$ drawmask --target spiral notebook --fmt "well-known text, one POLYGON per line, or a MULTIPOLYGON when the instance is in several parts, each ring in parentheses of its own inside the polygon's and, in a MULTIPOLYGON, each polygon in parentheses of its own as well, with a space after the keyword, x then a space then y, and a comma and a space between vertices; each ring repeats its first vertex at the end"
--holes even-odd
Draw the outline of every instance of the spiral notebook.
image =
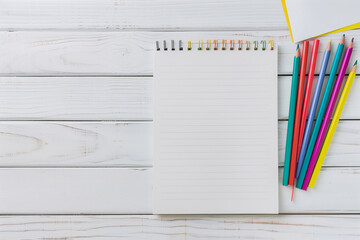
POLYGON ((187 47, 183 47, 182 41, 158 42, 155 54, 154 83, 154 177, 153 196, 154 200, 153 211, 156 214, 269 214, 278 213, 278 167, 277 120, 277 48, 264 41, 259 42, 225 41, 200 42, 196 44, 189 42, 187 47))

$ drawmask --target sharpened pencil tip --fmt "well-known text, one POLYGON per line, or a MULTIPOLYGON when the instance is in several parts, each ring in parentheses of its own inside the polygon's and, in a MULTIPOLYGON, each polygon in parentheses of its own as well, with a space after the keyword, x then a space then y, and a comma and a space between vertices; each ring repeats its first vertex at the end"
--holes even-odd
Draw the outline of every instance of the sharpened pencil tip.
POLYGON ((331 39, 330 39, 326 48, 326 50, 330 51, 331 49, 331 39))
POLYGON ((299 48, 299 44, 297 44, 297 46, 296 50, 300 49, 299 48))
POLYGON ((351 40, 351 42, 354 42, 354 36, 351 40))
POLYGON ((340 41, 340 44, 344 44, 345 40, 345 35, 344 33, 340 41))
POLYGON ((356 72, 357 64, 357 60, 356 60, 351 70, 351 72, 356 72))
POLYGON ((329 42, 331 42, 331 39, 329 39, 329 42))

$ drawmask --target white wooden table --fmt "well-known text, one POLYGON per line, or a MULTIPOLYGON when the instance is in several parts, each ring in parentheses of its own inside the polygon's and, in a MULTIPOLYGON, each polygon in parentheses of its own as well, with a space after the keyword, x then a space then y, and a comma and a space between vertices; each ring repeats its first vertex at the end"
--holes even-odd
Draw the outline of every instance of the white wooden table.
MULTIPOLYGON (((152 55, 156 40, 205 40, 212 39, 275 40, 279 47, 279 180, 282 176, 283 160, 293 54, 296 46, 291 43, 280 0, 237 1, 195 0, 141 0, 137 1, 115 0, 0 0, 0 239, 266 239, 360 239, 360 78, 356 79, 315 189, 295 192, 295 202, 290 202, 290 188, 280 186, 280 214, 267 216, 152 216, 152 78, 153 66, 152 55)), ((331 36, 334 45, 341 38, 339 34, 320 38, 320 57, 327 41, 331 36)), ((360 30, 346 32, 349 41, 350 35, 360 40, 360 30)), ((355 44, 352 62, 360 54, 359 45, 355 44)))

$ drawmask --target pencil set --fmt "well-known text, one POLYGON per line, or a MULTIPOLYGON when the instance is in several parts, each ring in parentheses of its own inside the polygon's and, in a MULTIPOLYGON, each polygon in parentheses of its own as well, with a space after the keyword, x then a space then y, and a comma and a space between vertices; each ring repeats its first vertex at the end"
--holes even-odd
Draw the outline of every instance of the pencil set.
POLYGON ((288 121, 283 180, 283 186, 291 185, 306 191, 308 187, 314 187, 335 131, 356 74, 357 60, 353 65, 345 83, 344 89, 340 92, 352 52, 354 37, 350 42, 342 59, 345 42, 345 35, 343 35, 339 43, 332 63, 329 77, 322 98, 321 96, 324 80, 329 63, 331 51, 331 39, 328 43, 322 59, 318 78, 315 86, 315 90, 312 97, 313 82, 320 40, 314 40, 311 52, 309 68, 306 81, 306 74, 308 58, 309 44, 308 40, 303 42, 301 56, 299 45, 297 46, 294 58, 288 121), (340 94, 340 97, 336 107, 336 102, 340 94), (317 114, 315 113, 320 103, 319 109, 317 114), (334 111, 333 119, 331 118, 334 111))

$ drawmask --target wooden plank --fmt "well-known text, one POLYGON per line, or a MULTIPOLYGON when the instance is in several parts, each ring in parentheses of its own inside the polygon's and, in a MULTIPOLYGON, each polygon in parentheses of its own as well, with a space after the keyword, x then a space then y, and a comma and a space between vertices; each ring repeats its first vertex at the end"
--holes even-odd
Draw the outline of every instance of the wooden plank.
MULTIPOLYGON (((360 82, 359 84, 360 77, 357 75, 353 84, 345 106, 341 115, 341 119, 360 119, 360 82)), ((291 77, 279 77, 278 82, 278 115, 279 119, 287 119, 288 117, 291 87, 291 77)), ((327 76, 324 82, 320 99, 322 99, 323 92, 327 83, 328 78, 327 76)), ((312 96, 317 82, 317 77, 313 83, 312 96)), ((345 84, 347 77, 346 75, 345 77, 343 85, 345 84)), ((318 106, 319 109, 320 102, 318 106)), ((342 88, 341 91, 342 93, 342 88)))
POLYGON ((82 214, 86 213, 101 214, 113 214, 117 213, 126 214, 146 214, 151 213, 152 206, 151 195, 152 191, 151 186, 151 169, 125 168, 36 168, 0 168, 0 214, 7 214, 19 213, 28 214, 44 213, 65 214, 82 214))
MULTIPOLYGON (((129 166, 136 167, 152 166, 153 158, 153 124, 149 122, 46 122, 29 122, 25 121, 15 122, 1 121, 0 128, 0 166, 5 167, 104 167, 114 166, 123 167, 129 166)), ((360 121, 340 121, 324 164, 326 166, 360 166, 360 121)), ((279 121, 279 165, 283 167, 287 121, 279 121)))
POLYGON ((329 213, 360 213, 359 191, 354 191, 354 187, 360 183, 360 168, 356 167, 343 167, 329 168, 323 167, 314 188, 310 188, 306 191, 296 189, 293 202, 290 201, 292 189, 291 185, 286 187, 282 186, 282 168, 279 172, 279 186, 280 212, 285 213, 329 213))
MULTIPOLYGON (((291 74, 295 45, 291 43, 291 39, 287 30, 280 31, 265 31, 199 32, 61 32, 57 31, 53 32, 0 32, 0 74, 31 75, 55 75, 74 74, 79 75, 83 74, 90 75, 153 75, 153 52, 156 40, 184 40, 184 44, 188 40, 195 41, 213 39, 240 39, 252 41, 257 40, 274 40, 279 47, 279 74, 291 74)), ((334 49, 342 34, 333 34, 333 35, 321 37, 319 56, 322 56, 325 46, 331 37, 334 49)), ((347 43, 352 37, 360 38, 360 30, 347 31, 347 43)), ((360 50, 355 47, 351 61, 353 63, 360 50)), ((315 72, 318 72, 322 57, 319 57, 315 72)))
POLYGON ((284 29, 287 27, 281 4, 278 0, 261 0, 240 2, 235 0, 226 0, 221 2, 214 0, 183 1, 179 0, 167 1, 162 0, 152 1, 147 1, 143 0, 137 1, 113 0, 98 1, 90 0, 79 1, 63 0, 57 0, 53 1, 39 0, 30 2, 25 0, 19 0, 15 2, 10 0, 1 0, 0 16, 0 28, 6 30, 28 29, 32 30, 37 29, 105 29, 109 30, 130 29, 192 29, 196 28, 207 29, 284 29))
MULTIPOLYGON (((152 86, 153 78, 145 77, 128 77, 124 78, 118 77, 0 77, 0 120, 152 120, 153 116, 152 95, 152 86)), ((346 105, 341 117, 343 119, 360 119, 360 77, 357 77, 354 83, 346 105)), ((280 76, 278 83, 279 106, 278 113, 279 119, 287 119, 291 84, 291 77, 287 76, 280 76)))
POLYGON ((309 216, 305 215, 241 216, 164 216, 128 215, 122 216, 116 215, 113 216, 0 216, 0 234, 5 239, 92 239, 96 240, 105 239, 111 239, 176 240, 215 239, 226 239, 230 240, 245 239, 266 239, 291 240, 317 239, 321 240, 356 239, 360 238, 360 215, 331 215, 309 216))
POLYGON ((48 77, 28 78, 24 77, 18 78, 10 78, 2 77, 0 80, 0 119, 3 120, 152 120, 152 80, 148 78, 71 78, 65 78, 60 77, 54 78, 48 77))
MULTIPOLYGON (((152 210, 152 169, 125 168, 0 168, 0 214, 150 214, 152 210)), ((348 167, 346 168, 323 168, 319 176, 316 187, 307 191, 299 190, 295 192, 294 202, 290 202, 291 188, 281 186, 282 168, 279 172, 279 207, 281 213, 360 213, 359 191, 354 191, 352 184, 357 185, 360 181, 360 167, 348 167)))
POLYGON ((115 122, 6 122, 2 121, 0 127, 0 166, 40 166, 61 167, 88 166, 86 167, 104 166, 119 166, 124 167, 128 166, 141 167, 152 166, 152 146, 153 142, 152 123, 142 122, 143 123, 115 122))
MULTIPOLYGON (((325 160, 324 166, 360 166, 360 121, 340 121, 338 125, 325 160)), ((279 124, 279 165, 283 167, 284 161, 286 139, 287 122, 282 120, 279 124)))

